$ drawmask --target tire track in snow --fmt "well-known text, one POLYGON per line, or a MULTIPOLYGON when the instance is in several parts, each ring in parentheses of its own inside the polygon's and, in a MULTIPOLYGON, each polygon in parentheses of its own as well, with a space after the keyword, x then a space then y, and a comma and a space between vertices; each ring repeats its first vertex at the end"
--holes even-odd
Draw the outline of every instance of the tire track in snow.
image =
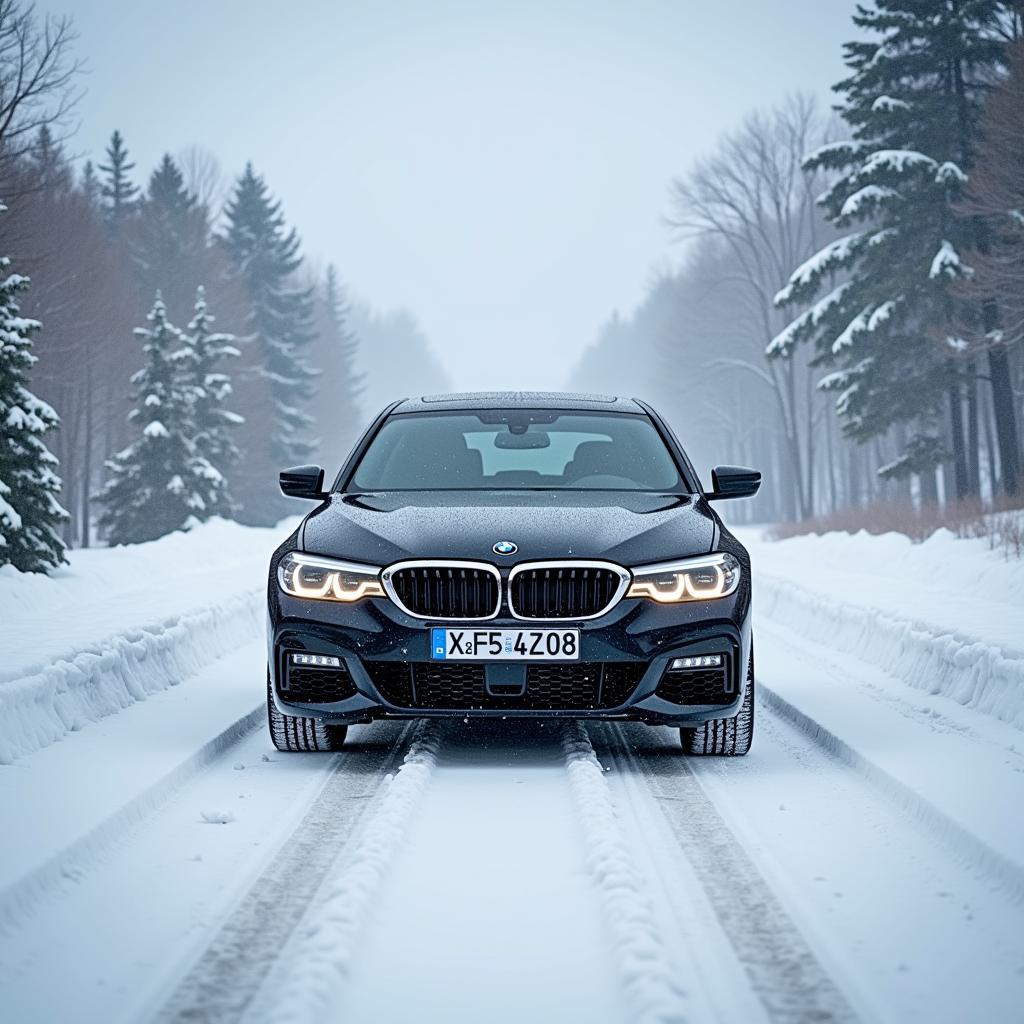
POLYGON ((583 723, 575 720, 564 728, 562 743, 572 794, 584 835, 587 871, 601 898, 632 1019, 643 1024, 683 1024, 686 1020, 686 994, 675 981, 665 946, 658 929, 645 879, 630 853, 616 814, 612 793, 583 723))
POLYGON ((860 1019, 846 997, 827 972, 797 926, 713 804, 684 757, 673 748, 651 749, 646 726, 608 727, 609 740, 629 769, 644 777, 708 897, 723 928, 770 1020, 779 1024, 852 1024, 860 1019), (640 758, 634 753, 633 746, 646 750, 640 758))
POLYGON ((311 1024, 328 1019, 338 1000, 368 914, 434 770, 441 744, 438 722, 422 719, 414 729, 414 738, 396 775, 389 781, 385 793, 351 843, 343 846, 308 912, 295 931, 261 992, 268 997, 265 1005, 254 1005, 245 1018, 267 1024, 311 1024))
POLYGON ((31 871, 0 891, 0 932, 9 933, 35 912, 46 899, 58 892, 66 881, 77 882, 138 826, 155 814, 204 769, 223 756, 264 721, 265 707, 263 703, 234 722, 156 782, 136 795, 113 814, 70 844, 59 850, 31 871))
MULTIPOLYGON (((311 808, 187 974, 181 980, 153 1019, 160 1022, 237 1022, 247 1010, 273 964, 283 952, 339 856, 339 847, 348 863, 365 853, 372 826, 357 840, 358 848, 349 855, 348 848, 361 820, 368 812, 379 818, 381 804, 374 813, 373 804, 413 730, 411 723, 400 729, 390 722, 363 729, 358 741, 334 757, 335 765, 311 808)), ((424 745, 419 738, 406 755, 406 765, 424 745)), ((406 771, 405 764, 383 801, 391 800, 397 781, 406 771)), ((325 957, 323 945, 312 953, 318 961, 325 957)), ((323 756, 297 754, 284 756, 323 756)))
POLYGON ((720 1024, 770 1024, 763 1004, 751 986, 749 976, 735 954, 709 897, 681 849, 659 802, 653 799, 646 778, 625 756, 616 727, 603 722, 594 728, 594 743, 622 817, 625 832, 651 883, 656 909, 678 976, 685 976, 689 998, 694 1008, 690 1015, 697 1021, 716 1021, 720 1024))
MULTIPOLYGON (((983 871, 1017 903, 1024 903, 1024 865, 1011 860, 923 795, 887 771, 869 756, 837 735, 759 678, 758 691, 762 706, 798 730, 827 754, 853 770, 905 813, 911 816, 951 849, 959 862, 967 869, 983 871)), ((776 627, 770 626, 768 631, 798 652, 800 647, 776 627)))

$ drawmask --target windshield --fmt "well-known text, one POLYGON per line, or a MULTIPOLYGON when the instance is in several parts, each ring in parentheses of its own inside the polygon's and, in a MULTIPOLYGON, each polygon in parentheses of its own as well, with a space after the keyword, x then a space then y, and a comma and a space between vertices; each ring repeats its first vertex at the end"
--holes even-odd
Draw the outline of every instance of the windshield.
POLYGON ((678 490, 682 485, 677 466, 653 424, 645 416, 536 410, 498 410, 473 412, 397 415, 388 420, 368 447, 351 478, 350 490, 367 491, 468 489, 594 489, 662 492, 678 490))

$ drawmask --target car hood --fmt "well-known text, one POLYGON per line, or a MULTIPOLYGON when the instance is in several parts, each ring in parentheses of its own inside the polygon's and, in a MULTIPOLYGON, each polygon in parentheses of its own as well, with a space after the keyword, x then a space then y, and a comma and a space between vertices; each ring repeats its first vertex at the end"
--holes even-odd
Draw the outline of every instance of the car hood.
POLYGON ((716 533, 716 521, 702 497, 623 492, 509 491, 502 492, 438 491, 336 495, 307 517, 299 543, 306 552, 382 566, 408 558, 453 558, 479 560, 510 566, 523 561, 570 557, 607 559, 628 567, 710 552, 716 533), (519 549, 511 556, 496 555, 492 547, 499 541, 512 541, 519 549))

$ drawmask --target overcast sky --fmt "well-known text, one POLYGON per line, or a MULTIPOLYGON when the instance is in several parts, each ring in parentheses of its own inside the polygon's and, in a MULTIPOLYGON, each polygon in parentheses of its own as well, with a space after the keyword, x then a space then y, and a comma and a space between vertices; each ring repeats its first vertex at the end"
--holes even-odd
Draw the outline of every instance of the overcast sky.
POLYGON ((212 150, 231 174, 252 159, 299 230, 310 258, 335 261, 354 294, 382 307, 405 305, 414 311, 459 388, 562 386, 572 364, 614 308, 627 312, 641 300, 653 273, 680 255, 663 224, 669 181, 753 107, 773 103, 799 88, 831 101, 828 88, 842 73, 840 43, 851 37, 853 0, 635 0, 631 2, 456 2, 300 0, 179 0, 165 5, 136 0, 55 0, 47 9, 73 15, 90 69, 75 149, 96 157, 114 127, 122 131, 142 177, 162 155, 197 143, 212 150))

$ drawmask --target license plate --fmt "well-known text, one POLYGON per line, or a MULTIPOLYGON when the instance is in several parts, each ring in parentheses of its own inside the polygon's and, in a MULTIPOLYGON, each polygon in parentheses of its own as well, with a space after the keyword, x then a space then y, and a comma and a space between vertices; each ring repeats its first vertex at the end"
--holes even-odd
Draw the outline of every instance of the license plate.
POLYGON ((431 633, 431 660, 512 660, 579 661, 579 629, 458 629, 432 628, 431 633))

